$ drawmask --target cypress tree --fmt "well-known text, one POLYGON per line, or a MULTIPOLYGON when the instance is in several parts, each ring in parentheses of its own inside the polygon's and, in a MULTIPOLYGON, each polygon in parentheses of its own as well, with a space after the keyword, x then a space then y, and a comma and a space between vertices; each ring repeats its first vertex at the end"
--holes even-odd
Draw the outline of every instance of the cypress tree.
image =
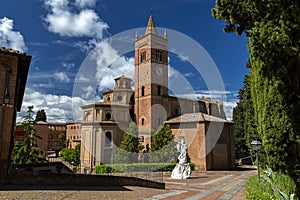
POLYGON ((290 174, 300 189, 300 97, 300 59, 299 55, 300 49, 300 1, 288 0, 284 1, 254 0, 250 1, 244 0, 216 0, 216 6, 213 10, 213 17, 226 21, 225 31, 240 34, 244 33, 249 37, 248 48, 250 55, 249 61, 250 67, 250 79, 251 99, 253 103, 254 111, 254 117, 257 127, 257 131, 259 136, 262 141, 262 151, 264 155, 264 161, 275 170, 290 174))
POLYGON ((152 139, 150 152, 150 162, 169 162, 176 161, 178 154, 174 140, 174 135, 173 135, 169 125, 168 124, 164 126, 160 126, 155 133, 152 139))
POLYGON ((248 156, 252 152, 251 143, 252 139, 257 139, 258 136, 256 130, 256 124, 254 118, 254 111, 253 104, 251 100, 251 97, 249 81, 249 76, 245 76, 243 88, 239 91, 239 101, 236 106, 233 110, 234 132, 235 136, 236 158, 242 158, 248 156))
POLYGON ((126 131, 123 136, 122 141, 118 150, 115 156, 115 163, 136 163, 138 160, 138 154, 142 147, 140 144, 140 140, 138 137, 138 130, 136 124, 133 122, 132 121, 129 125, 129 127, 126 131))

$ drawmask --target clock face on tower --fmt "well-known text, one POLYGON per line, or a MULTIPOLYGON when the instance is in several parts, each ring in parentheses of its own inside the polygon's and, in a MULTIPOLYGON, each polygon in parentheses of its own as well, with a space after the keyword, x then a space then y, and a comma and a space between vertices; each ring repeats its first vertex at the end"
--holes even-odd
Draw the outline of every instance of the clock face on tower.
POLYGON ((162 76, 163 75, 163 71, 161 67, 157 67, 156 69, 156 73, 158 76, 162 76))

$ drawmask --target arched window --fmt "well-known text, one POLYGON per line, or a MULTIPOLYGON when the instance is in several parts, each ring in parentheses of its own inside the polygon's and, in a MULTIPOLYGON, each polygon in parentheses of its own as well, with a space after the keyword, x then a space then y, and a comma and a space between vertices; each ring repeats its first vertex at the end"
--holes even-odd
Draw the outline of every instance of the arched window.
POLYGON ((105 120, 111 120, 112 117, 110 112, 107 112, 105 116, 105 120))
POLYGON ((106 131, 105 134, 105 146, 111 146, 112 144, 112 132, 110 131, 106 131))
POLYGON ((176 110, 176 116, 177 116, 181 115, 181 111, 180 107, 177 107, 176 110))
POLYGON ((141 121, 142 125, 144 125, 144 121, 145 121, 143 117, 141 121))
POLYGON ((145 87, 143 85, 141 89, 142 91, 141 92, 141 96, 144 96, 145 94, 145 87))

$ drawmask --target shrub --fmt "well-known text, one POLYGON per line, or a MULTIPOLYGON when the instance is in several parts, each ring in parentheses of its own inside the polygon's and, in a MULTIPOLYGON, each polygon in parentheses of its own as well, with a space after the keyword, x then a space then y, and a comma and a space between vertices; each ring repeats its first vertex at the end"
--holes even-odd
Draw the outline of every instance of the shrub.
POLYGON ((260 178, 260 183, 258 180, 258 176, 254 176, 250 177, 246 185, 247 199, 256 200, 254 199, 261 200, 277 199, 288 200, 297 199, 295 195, 296 190, 296 186, 292 179, 287 175, 281 174, 282 173, 273 172, 270 168, 266 168, 268 169, 263 171, 260 178))

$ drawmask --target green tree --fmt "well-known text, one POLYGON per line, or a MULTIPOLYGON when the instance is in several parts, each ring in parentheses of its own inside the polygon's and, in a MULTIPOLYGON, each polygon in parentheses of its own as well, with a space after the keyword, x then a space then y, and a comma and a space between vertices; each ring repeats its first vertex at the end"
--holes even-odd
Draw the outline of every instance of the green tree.
POLYGON ((79 144, 74 147, 76 148, 65 148, 60 151, 59 156, 63 158, 65 161, 72 162, 77 165, 81 164, 80 163, 80 151, 81 145, 79 144))
POLYGON ((174 135, 173 135, 169 125, 164 125, 166 126, 160 126, 155 133, 152 139, 150 152, 150 162, 169 162, 176 161, 178 156, 178 152, 176 148, 176 145, 174 141, 174 135))
POLYGON ((46 122, 47 119, 46 114, 43 108, 42 110, 38 110, 36 116, 35 122, 42 121, 46 122))
POLYGON ((249 61, 250 71, 250 79, 251 99, 253 103, 254 111, 254 118, 256 122, 258 134, 262 141, 262 150, 265 156, 262 160, 264 161, 275 170, 290 174, 297 183, 297 188, 300 188, 300 98, 300 58, 299 54, 300 50, 300 1, 290 0, 283 1, 279 0, 270 1, 268 0, 216 0, 216 6, 213 10, 213 17, 226 21, 225 32, 235 32, 240 35, 244 32, 249 37, 248 48, 250 55, 249 61))
POLYGON ((115 156, 115 163, 136 163, 138 160, 138 155, 139 151, 144 147, 140 144, 140 140, 138 137, 138 130, 136 124, 133 122, 132 121, 129 125, 129 127, 124 134, 121 142, 120 147, 117 152, 115 156))
POLYGON ((16 164, 37 163, 45 160, 44 155, 45 157, 45 153, 40 150, 37 145, 37 140, 42 138, 37 134, 37 133, 33 126, 33 117, 32 119, 33 111, 33 106, 29 106, 28 109, 27 114, 24 118, 22 125, 20 125, 24 127, 24 141, 20 142, 16 142, 14 145, 13 152, 13 163, 16 164))

